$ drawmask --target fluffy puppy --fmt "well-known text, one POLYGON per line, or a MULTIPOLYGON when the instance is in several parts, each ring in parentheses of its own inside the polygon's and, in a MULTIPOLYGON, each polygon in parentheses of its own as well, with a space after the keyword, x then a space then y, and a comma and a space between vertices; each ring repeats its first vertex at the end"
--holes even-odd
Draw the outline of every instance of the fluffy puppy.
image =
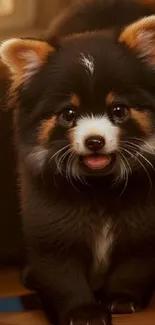
MULTIPOLYGON (((133 312, 145 306, 153 289, 155 269, 155 154, 155 16, 146 17, 132 23, 136 19, 152 10, 145 7, 145 1, 108 1, 90 2, 73 10, 72 24, 68 15, 68 26, 72 26, 69 33, 53 33, 50 41, 12 39, 3 43, 0 50, 1 58, 12 73, 11 95, 16 101, 15 114, 16 138, 20 173, 23 226, 28 259, 33 277, 33 283, 54 315, 58 324, 98 324, 111 325, 111 313, 133 312), (56 46, 53 40, 58 34, 60 39, 56 46), (92 15, 93 10, 102 16, 92 15), (81 23, 76 23, 79 18, 81 23), (128 26, 124 27, 126 21, 128 26)), ((64 30, 68 27, 65 21, 64 30)))

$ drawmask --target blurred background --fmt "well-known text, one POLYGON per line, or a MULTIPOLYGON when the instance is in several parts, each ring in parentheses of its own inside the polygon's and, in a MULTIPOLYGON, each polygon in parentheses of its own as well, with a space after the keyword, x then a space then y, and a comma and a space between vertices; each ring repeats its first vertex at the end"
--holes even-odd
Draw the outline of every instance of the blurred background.
POLYGON ((19 36, 32 36, 30 37, 36 36, 41 34, 47 26, 48 27, 49 23, 54 17, 74 0, 0 0, 0 40, 10 37, 19 36))

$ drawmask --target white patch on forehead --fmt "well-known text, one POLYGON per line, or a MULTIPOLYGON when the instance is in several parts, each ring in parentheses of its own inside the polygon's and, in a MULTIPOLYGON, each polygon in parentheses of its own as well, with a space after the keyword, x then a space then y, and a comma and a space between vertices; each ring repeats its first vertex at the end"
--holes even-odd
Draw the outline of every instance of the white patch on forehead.
POLYGON ((73 145, 75 150, 80 154, 90 154, 89 148, 88 150, 85 145, 85 140, 90 137, 94 135, 97 136, 102 136, 105 140, 105 145, 102 151, 106 154, 111 153, 117 150, 118 149, 119 139, 119 132, 120 132, 118 127, 112 124, 112 123, 106 115, 102 116, 95 116, 90 116, 82 117, 77 121, 77 125, 74 129, 72 133, 73 145))
POLYGON ((96 246, 95 251, 97 258, 98 261, 101 262, 103 262, 102 261, 106 263, 108 262, 108 258, 111 252, 113 240, 113 236, 111 232, 111 223, 109 223, 104 225, 102 231, 98 237, 96 241, 96 246))
POLYGON ((81 58, 80 59, 81 63, 85 66, 87 70, 90 74, 92 77, 94 73, 94 67, 95 69, 94 62, 94 58, 90 55, 87 56, 87 57, 83 54, 81 54, 81 58))

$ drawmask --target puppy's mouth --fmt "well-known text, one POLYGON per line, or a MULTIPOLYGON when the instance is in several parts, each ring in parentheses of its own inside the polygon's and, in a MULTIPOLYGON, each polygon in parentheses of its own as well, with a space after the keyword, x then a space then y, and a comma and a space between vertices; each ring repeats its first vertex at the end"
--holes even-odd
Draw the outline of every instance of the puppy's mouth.
POLYGON ((114 155, 110 154, 109 155, 101 154, 92 154, 94 155, 90 155, 81 157, 81 160, 85 166, 91 170, 102 170, 109 166, 110 165, 114 162, 114 155))

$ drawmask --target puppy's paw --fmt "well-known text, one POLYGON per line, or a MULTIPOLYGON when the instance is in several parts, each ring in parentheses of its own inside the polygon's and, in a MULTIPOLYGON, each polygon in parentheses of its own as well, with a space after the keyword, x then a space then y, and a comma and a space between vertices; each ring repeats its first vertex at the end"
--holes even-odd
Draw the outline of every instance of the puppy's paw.
POLYGON ((89 305, 91 306, 87 306, 75 309, 76 310, 71 311, 67 317, 67 321, 66 324, 69 325, 111 325, 111 317, 110 313, 106 313, 108 312, 102 307, 102 305, 89 305))
POLYGON ((132 301, 122 300, 124 299, 120 299, 113 301, 109 306, 109 308, 112 314, 129 314, 137 312, 139 312, 141 309, 140 305, 139 305, 132 301))

